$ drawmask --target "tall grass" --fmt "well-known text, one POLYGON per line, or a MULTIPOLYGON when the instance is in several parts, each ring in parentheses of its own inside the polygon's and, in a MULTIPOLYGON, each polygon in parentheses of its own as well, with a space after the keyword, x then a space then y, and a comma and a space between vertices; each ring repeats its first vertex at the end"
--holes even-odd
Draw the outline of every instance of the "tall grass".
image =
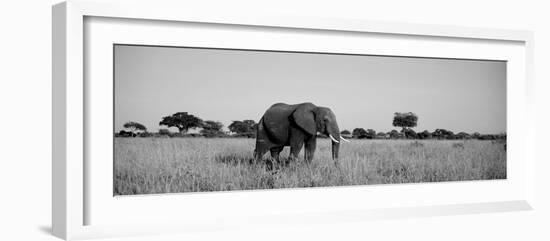
MULTIPOLYGON (((298 160, 291 162, 287 165, 277 165, 272 169, 267 169, 265 163, 252 163, 252 154, 254 147, 254 139, 216 138, 212 139, 200 138, 115 138, 114 187, 114 195, 191 192, 308 187, 376 184, 434 182, 448 181, 506 179, 506 152, 502 143, 492 143, 488 141, 449 141, 367 140, 355 140, 350 143, 343 143, 340 148, 339 164, 335 165, 331 157, 329 140, 318 140, 315 158, 310 165, 303 162, 303 153, 298 160)), ((288 147, 280 154, 283 160, 288 157, 288 147)), ((265 159, 270 155, 266 154, 265 159)))

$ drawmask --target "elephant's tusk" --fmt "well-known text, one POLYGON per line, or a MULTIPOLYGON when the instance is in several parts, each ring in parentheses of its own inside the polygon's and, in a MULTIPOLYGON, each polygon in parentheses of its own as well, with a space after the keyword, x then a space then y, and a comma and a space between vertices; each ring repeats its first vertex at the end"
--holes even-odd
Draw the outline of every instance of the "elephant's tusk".
POLYGON ((349 143, 350 141, 346 139, 341 136, 340 135, 341 140, 342 140, 349 143))
POLYGON ((335 139, 332 135, 329 135, 329 136, 332 140, 333 141, 337 143, 339 143, 339 141, 335 139))

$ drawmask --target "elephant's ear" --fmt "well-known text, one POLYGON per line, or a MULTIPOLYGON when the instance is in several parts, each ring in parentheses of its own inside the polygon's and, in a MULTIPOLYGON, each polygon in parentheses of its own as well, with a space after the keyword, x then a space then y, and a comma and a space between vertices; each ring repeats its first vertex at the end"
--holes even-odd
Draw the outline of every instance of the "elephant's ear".
POLYGON ((292 115, 293 118, 295 123, 304 130, 311 135, 316 135, 317 131, 317 126, 315 120, 314 112, 313 110, 317 107, 312 104, 303 104, 296 108, 296 109, 292 115))

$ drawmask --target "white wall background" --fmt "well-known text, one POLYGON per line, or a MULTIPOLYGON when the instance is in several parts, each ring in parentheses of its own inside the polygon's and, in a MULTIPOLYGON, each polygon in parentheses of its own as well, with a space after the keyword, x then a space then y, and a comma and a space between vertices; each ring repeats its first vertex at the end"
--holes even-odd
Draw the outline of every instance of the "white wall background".
MULTIPOLYGON (((219 1, 190 2, 190 7, 196 6, 208 8, 215 12, 227 11, 236 12, 257 11, 296 15, 354 18, 376 20, 532 30, 535 32, 535 86, 537 143, 537 200, 534 211, 524 212, 440 217, 314 226, 305 224, 299 227, 240 231, 227 230, 214 233, 201 233, 189 235, 154 237, 126 238, 117 240, 179 240, 183 239, 202 240, 258 240, 367 240, 550 240, 550 235, 547 230, 550 217, 550 196, 549 179, 545 174, 549 166, 550 154, 545 148, 550 143, 546 137, 549 133, 546 123, 550 118, 549 104, 550 95, 546 94, 550 89, 550 9, 546 1, 458 0, 446 1, 430 0, 368 1, 364 0, 316 1, 279 0, 259 1, 219 1)), ((4 1, 0 8, 0 99, 1 112, 0 125, 2 136, 0 140, 0 240, 57 240, 50 235, 51 203, 51 7, 57 1, 31 0, 4 1)))

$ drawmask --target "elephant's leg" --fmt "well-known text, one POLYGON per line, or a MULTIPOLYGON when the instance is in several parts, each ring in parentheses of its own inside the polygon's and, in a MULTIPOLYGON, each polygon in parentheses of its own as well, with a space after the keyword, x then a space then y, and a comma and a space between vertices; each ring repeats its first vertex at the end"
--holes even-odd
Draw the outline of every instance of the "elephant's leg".
POLYGON ((265 153, 269 150, 268 146, 264 143, 257 142, 256 147, 254 151, 254 159, 255 163, 258 163, 262 158, 265 153))
POLYGON ((270 149, 271 158, 266 162, 268 171, 269 170, 273 170, 275 166, 275 165, 279 163, 279 154, 282 150, 285 147, 283 146, 280 147, 278 146, 271 148, 270 149))
POLYGON ((312 137, 305 141, 305 147, 304 158, 306 162, 307 163, 311 163, 312 159, 313 161, 315 151, 316 149, 316 137, 312 137))
POLYGON ((274 147, 270 149, 271 158, 278 162, 279 162, 279 155, 282 150, 283 150, 284 146, 279 146, 281 147, 274 147))
POLYGON ((290 154, 289 158, 295 160, 297 159, 300 152, 303 146, 304 142, 304 141, 300 139, 290 143, 290 154))
POLYGON ((306 137, 302 130, 298 129, 294 127, 292 127, 291 126, 289 143, 290 147, 290 159, 297 159, 300 152, 304 144, 304 141, 306 137))
POLYGON ((297 160, 298 158, 298 156, 303 146, 303 141, 301 142, 293 144, 295 145, 291 144, 290 153, 290 154, 289 158, 293 160, 297 160))

